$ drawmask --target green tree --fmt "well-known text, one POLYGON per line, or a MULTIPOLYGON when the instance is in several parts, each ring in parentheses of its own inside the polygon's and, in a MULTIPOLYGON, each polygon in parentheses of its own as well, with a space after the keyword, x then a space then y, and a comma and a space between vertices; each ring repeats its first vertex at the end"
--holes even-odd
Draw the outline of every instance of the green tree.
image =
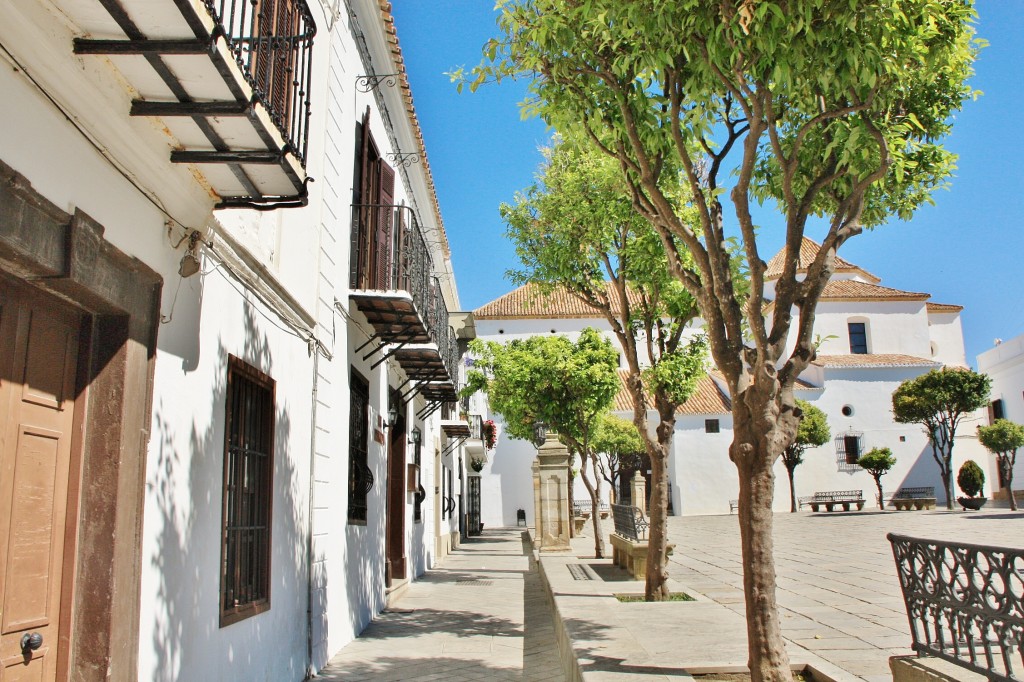
POLYGON ((599 468, 602 476, 609 484, 612 494, 611 499, 616 499, 622 469, 639 469, 642 463, 642 454, 645 448, 636 428, 633 423, 609 413, 602 416, 592 442, 593 450, 603 456, 598 459, 599 468))
POLYGON ((1016 501, 1013 493, 1012 482, 1017 450, 1024 446, 1024 426, 1005 419, 997 419, 992 425, 978 427, 979 442, 996 456, 1001 487, 1008 491, 1011 510, 1017 511, 1016 501))
POLYGON ((873 448, 859 458, 856 463, 871 474, 874 479, 876 485, 878 496, 877 496, 879 508, 884 510, 884 495, 881 481, 881 477, 889 471, 896 463, 896 458, 893 456, 890 448, 885 447, 883 448, 873 448))
POLYGON ((711 353, 731 392, 734 439, 729 453, 739 475, 739 514, 748 632, 749 666, 753 681, 791 679, 778 616, 772 535, 773 464, 797 433, 793 384, 814 357, 812 333, 816 304, 834 269, 836 251, 849 239, 895 214, 907 220, 950 175, 955 158, 940 145, 958 109, 973 93, 966 83, 978 47, 973 41, 974 6, 967 0, 863 0, 859 2, 708 0, 509 0, 499 4, 501 36, 486 43, 485 61, 468 76, 457 70, 452 77, 472 87, 503 77, 530 77, 532 91, 524 113, 539 115, 560 132, 577 131, 618 162, 636 208, 657 229, 672 273, 697 302, 709 337, 711 353), (752 211, 755 200, 778 206, 785 259, 774 289, 774 305, 764 317, 766 265, 752 211), (663 174, 678 169, 690 191, 687 208, 696 211, 696 225, 680 213, 663 186, 663 174), (737 290, 726 233, 740 234, 750 291, 737 290), (809 219, 820 218, 825 238, 801 268, 800 250, 809 219))
POLYGON ((957 428, 966 416, 987 404, 991 381, 989 376, 961 368, 945 367, 901 383, 892 396, 892 406, 895 420, 900 423, 916 423, 922 426, 930 442, 934 459, 938 465, 947 499, 947 509, 953 510, 952 467, 952 455, 957 428))
POLYGON ((800 420, 795 441, 785 448, 782 454, 782 459, 788 474, 791 503, 791 512, 797 512, 797 504, 794 483, 794 469, 803 462, 803 455, 807 448, 820 446, 828 442, 831 437, 826 415, 818 408, 805 401, 796 399, 796 407, 800 412, 799 416, 800 420))
MULTIPOLYGON (((651 463, 650 524, 644 593, 648 600, 668 599, 667 515, 668 505, 667 465, 678 407, 695 391, 705 371, 707 348, 703 336, 685 335, 687 324, 698 315, 694 299, 668 272, 668 263, 659 235, 634 208, 630 192, 614 160, 567 140, 546 150, 546 163, 536 184, 516 196, 515 204, 500 207, 523 268, 510 273, 515 282, 533 284, 541 295, 560 289, 592 308, 607 321, 619 343, 627 366, 624 382, 633 406, 633 422, 651 463), (652 436, 648 414, 653 407, 658 420, 652 436)), ((682 194, 677 175, 668 193, 682 194)), ((666 176, 666 184, 673 182, 672 176, 666 176)))
MULTIPOLYGON (((543 421, 556 432, 572 453, 580 454, 582 462, 580 471, 595 509, 599 509, 601 490, 600 476, 592 484, 584 473, 588 462, 592 464, 595 457, 591 443, 601 416, 610 407, 619 388, 617 373, 618 357, 609 340, 592 328, 585 328, 575 343, 562 336, 535 336, 502 344, 477 340, 471 343, 470 350, 475 356, 474 367, 467 374, 467 385, 463 390, 463 396, 485 390, 491 408, 505 418, 505 433, 514 438, 532 440, 535 420, 543 421)), ((596 557, 604 557, 604 540, 599 513, 592 515, 596 557)))

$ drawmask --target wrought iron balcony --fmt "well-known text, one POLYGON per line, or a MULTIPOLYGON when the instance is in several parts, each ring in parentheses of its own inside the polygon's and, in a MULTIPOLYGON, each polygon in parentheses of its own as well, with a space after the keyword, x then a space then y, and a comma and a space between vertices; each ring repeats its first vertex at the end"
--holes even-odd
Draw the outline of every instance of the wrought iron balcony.
POLYGON ((383 204, 353 205, 353 220, 350 283, 352 300, 374 328, 374 336, 356 351, 362 351, 372 343, 377 344, 363 357, 368 358, 380 351, 383 358, 395 357, 410 379, 417 382, 418 391, 432 402, 454 402, 457 398, 458 366, 458 347, 439 282, 433 275, 433 266, 428 248, 415 215, 409 207, 383 204))
POLYGON ((57 0, 71 17, 90 27, 91 34, 118 38, 76 38, 73 50, 80 55, 106 55, 140 96, 132 104, 130 115, 160 118, 179 146, 170 153, 171 162, 195 164, 221 199, 221 206, 285 207, 306 204, 306 176, 304 163, 308 150, 313 43, 316 27, 305 0, 218 0, 184 1, 99 0, 109 16, 97 22, 95 10, 82 0, 57 0))

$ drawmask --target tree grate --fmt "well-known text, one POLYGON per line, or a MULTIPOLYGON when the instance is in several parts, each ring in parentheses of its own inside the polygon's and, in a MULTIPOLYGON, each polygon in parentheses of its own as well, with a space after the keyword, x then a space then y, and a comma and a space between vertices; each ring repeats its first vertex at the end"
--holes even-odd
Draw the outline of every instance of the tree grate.
POLYGON ((575 580, 593 580, 597 579, 597 576, 589 566, 578 563, 570 563, 566 565, 575 580))
POLYGON ((456 585, 475 586, 490 586, 493 584, 491 580, 471 579, 461 579, 456 581, 456 585))

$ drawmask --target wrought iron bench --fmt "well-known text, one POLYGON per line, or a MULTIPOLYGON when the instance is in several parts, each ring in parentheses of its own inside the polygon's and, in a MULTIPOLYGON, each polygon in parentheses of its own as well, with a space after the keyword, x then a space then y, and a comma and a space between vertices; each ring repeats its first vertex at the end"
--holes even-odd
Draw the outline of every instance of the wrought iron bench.
POLYGON ((892 497, 888 503, 897 510, 909 510, 912 508, 917 510, 928 509, 934 509, 936 500, 934 487, 905 487, 898 490, 892 497))
MULTIPOLYGON (((912 636, 912 649, 919 654, 940 658, 987 677, 992 681, 1016 682, 1024 678, 1024 591, 1024 550, 920 539, 889 533, 886 538, 891 542, 912 636)), ((901 678, 896 673, 904 657, 895 657, 889 660, 896 680, 901 678)))
MULTIPOLYGON (((612 504, 611 508, 615 531, 610 537, 610 541, 613 548, 613 560, 616 565, 627 569, 634 578, 639 578, 646 574, 646 563, 648 548, 647 531, 649 527, 649 522, 636 506, 612 504)), ((666 554, 671 555, 674 549, 674 544, 668 544, 666 554)))
POLYGON ((851 504, 856 504, 858 510, 862 510, 865 503, 862 490, 851 490, 847 491, 822 491, 814 493, 808 503, 811 507, 812 511, 817 512, 822 505, 829 512, 833 511, 837 505, 842 505, 844 511, 849 511, 851 504))

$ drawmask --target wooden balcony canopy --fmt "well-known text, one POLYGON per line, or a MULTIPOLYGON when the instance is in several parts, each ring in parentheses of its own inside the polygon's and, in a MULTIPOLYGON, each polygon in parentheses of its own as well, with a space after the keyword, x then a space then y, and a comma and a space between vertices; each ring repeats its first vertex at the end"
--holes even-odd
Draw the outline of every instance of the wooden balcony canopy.
POLYGON ((443 433, 450 438, 461 437, 469 438, 471 435, 470 425, 462 420, 443 420, 441 426, 443 433))
POLYGON ((221 200, 220 207, 243 206, 270 208, 305 205, 307 178, 304 165, 307 152, 313 41, 316 28, 305 0, 203 0, 55 0, 74 22, 88 31, 90 37, 75 39, 74 52, 80 55, 102 55, 109 59, 138 94, 129 115, 159 118, 178 146, 169 153, 171 162, 194 164, 221 200))

